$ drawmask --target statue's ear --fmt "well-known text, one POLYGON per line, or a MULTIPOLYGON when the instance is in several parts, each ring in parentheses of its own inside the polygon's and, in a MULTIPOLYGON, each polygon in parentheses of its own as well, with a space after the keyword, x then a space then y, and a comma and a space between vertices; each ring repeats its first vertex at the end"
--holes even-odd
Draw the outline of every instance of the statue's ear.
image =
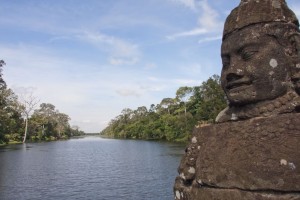
POLYGON ((293 48, 293 54, 298 56, 299 59, 300 57, 300 33, 296 32, 298 33, 294 33, 289 36, 289 40, 293 48))

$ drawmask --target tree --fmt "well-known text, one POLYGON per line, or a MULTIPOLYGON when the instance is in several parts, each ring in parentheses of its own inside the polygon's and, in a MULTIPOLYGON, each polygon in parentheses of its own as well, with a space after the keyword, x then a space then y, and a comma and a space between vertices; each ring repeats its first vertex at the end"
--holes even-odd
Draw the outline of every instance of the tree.
POLYGON ((2 60, 0 60, 0 118, 0 143, 5 142, 6 142, 4 135, 4 130, 3 132, 5 114, 4 107, 6 103, 6 99, 4 95, 6 89, 6 85, 2 77, 2 73, 3 67, 5 64, 6 63, 2 60))
POLYGON ((166 98, 162 99, 162 100, 160 104, 160 107, 167 109, 169 115, 170 113, 170 106, 174 104, 175 102, 176 101, 172 98, 166 98))
POLYGON ((144 106, 140 106, 142 107, 138 107, 134 112, 135 116, 140 117, 142 117, 146 115, 148 111, 147 112, 147 108, 144 106))
POLYGON ((184 86, 186 87, 180 87, 176 92, 176 98, 179 102, 183 102, 184 104, 184 110, 185 116, 187 111, 186 107, 186 104, 191 96, 193 91, 193 89, 194 88, 190 87, 184 86))
POLYGON ((132 117, 133 115, 133 111, 131 109, 127 108, 126 108, 124 109, 123 109, 121 113, 122 113, 122 120, 125 124, 129 122, 129 121, 132 117))
POLYGON ((55 117, 55 120, 57 124, 56 129, 58 133, 58 137, 60 138, 62 137, 62 133, 63 133, 68 129, 70 125, 69 124, 70 117, 66 114, 62 113, 59 113, 57 110, 57 112, 54 117, 55 117))
POLYGON ((9 142, 9 140, 20 141, 22 140, 24 144, 25 143, 30 131, 31 135, 31 139, 49 139, 46 137, 44 137, 46 132, 51 136, 50 139, 56 139, 67 136, 67 137, 71 136, 72 132, 76 135, 84 134, 84 132, 78 129, 74 130, 70 127, 69 122, 70 118, 67 114, 61 113, 57 110, 55 110, 55 105, 42 103, 40 110, 34 111, 39 101, 35 96, 33 96, 31 88, 19 88, 19 97, 10 89, 7 86, 2 76, 3 67, 6 63, 2 60, 0 60, 0 144, 9 142), (25 128, 23 128, 23 120, 25 123, 25 128), (31 122, 29 125, 29 119, 31 122))
POLYGON ((6 84, 2 76, 3 74, 2 73, 4 64, 5 65, 7 64, 2 60, 0 60, 0 88, 5 87, 6 87, 6 84))
POLYGON ((176 100, 177 98, 179 102, 183 102, 184 106, 184 113, 185 119, 184 117, 185 125, 185 133, 188 129, 187 122, 187 103, 189 100, 192 94, 193 89, 191 88, 193 87, 189 87, 185 86, 186 87, 180 87, 176 92, 176 100))
POLYGON ((21 113, 19 111, 18 103, 18 99, 11 89, 2 88, 1 90, 0 88, 0 142, 3 141, 7 142, 8 140, 7 139, 9 138, 4 138, 5 134, 6 135, 13 139, 17 138, 18 133, 22 123, 21 117, 21 113))
POLYGON ((40 103, 40 108, 35 110, 33 114, 34 119, 36 119, 36 120, 41 127, 42 129, 42 136, 46 135, 45 134, 45 126, 50 123, 53 123, 54 120, 52 116, 56 115, 55 114, 55 106, 49 103, 42 103, 41 105, 40 103))
POLYGON ((66 114, 59 112, 59 110, 55 109, 55 106, 49 103, 41 103, 39 109, 35 110, 32 116, 32 118, 42 129, 42 136, 52 137, 57 138, 67 137, 71 136, 71 131, 75 132, 70 128, 70 124, 69 123, 70 117, 66 114))
POLYGON ((0 143, 7 142, 8 142, 9 138, 16 138, 18 134, 21 124, 21 117, 20 113, 18 109, 18 99, 17 97, 12 90, 7 88, 6 84, 2 76, 3 67, 6 63, 2 60, 0 60, 0 143))
POLYGON ((151 104, 149 110, 150 113, 154 113, 156 111, 155 106, 155 104, 151 104))
POLYGON ((84 132, 80 130, 79 126, 75 125, 74 125, 70 128, 71 130, 71 135, 74 136, 78 136, 86 134, 84 132))
POLYGON ((33 113, 34 109, 35 109, 39 102, 40 101, 36 98, 38 97, 33 96, 32 91, 24 89, 22 94, 20 96, 20 103, 21 111, 23 115, 25 123, 25 127, 24 134, 23 143, 27 142, 26 141, 28 128, 28 124, 29 118, 33 113))
POLYGON ((207 80, 208 81, 202 83, 200 87, 201 101, 201 103, 197 109, 197 115, 201 121, 205 121, 214 122, 215 119, 219 112, 224 109, 227 105, 225 95, 221 86, 220 80, 220 76, 215 75, 211 77, 207 80))
POLYGON ((152 103, 148 113, 146 107, 142 106, 133 111, 133 110, 127 108, 122 110, 121 114, 114 119, 110 121, 109 125, 101 132, 101 134, 116 138, 151 139, 161 139, 171 141, 186 141, 197 122, 197 121, 202 120, 208 122, 213 122, 216 116, 226 105, 225 97, 220 84, 219 76, 213 76, 199 86, 193 87, 180 87, 176 92, 176 98, 164 98, 158 105, 153 104, 152 103))

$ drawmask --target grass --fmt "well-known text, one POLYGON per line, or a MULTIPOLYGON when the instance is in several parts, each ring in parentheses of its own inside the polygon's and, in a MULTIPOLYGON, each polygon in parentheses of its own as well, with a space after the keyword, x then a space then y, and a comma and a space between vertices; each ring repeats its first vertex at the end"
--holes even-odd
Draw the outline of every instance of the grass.
POLYGON ((22 142, 20 141, 16 141, 12 140, 7 143, 9 144, 22 144, 22 142))
POLYGON ((2 146, 14 144, 22 144, 22 142, 21 141, 17 141, 11 140, 7 143, 0 143, 0 146, 2 146))

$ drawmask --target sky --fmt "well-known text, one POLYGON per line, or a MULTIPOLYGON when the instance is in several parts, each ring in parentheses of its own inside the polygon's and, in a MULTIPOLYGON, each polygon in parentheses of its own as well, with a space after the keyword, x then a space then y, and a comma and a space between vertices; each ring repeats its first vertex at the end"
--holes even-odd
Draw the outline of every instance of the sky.
MULTIPOLYGON (((240 0, 84 0, 0 0, 0 58, 6 62, 3 72, 3 77, 9 87, 17 93, 21 91, 30 91, 43 103, 51 103, 61 112, 68 114, 71 118, 70 125, 78 125, 80 129, 88 133, 99 132, 106 127, 110 120, 119 115, 124 108, 135 109, 140 106, 145 106, 149 108, 151 104, 159 104, 163 98, 169 97, 174 98, 178 88, 182 86, 198 86, 214 74, 220 75, 221 69, 220 47, 224 21, 231 10, 239 4, 240 0)), ((286 0, 290 8, 300 17, 300 0, 286 0)))

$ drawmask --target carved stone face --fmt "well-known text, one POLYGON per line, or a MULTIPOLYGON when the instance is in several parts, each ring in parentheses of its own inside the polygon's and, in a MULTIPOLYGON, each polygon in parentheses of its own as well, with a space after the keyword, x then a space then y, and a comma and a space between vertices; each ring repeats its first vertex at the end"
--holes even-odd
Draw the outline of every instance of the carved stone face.
POLYGON ((256 27, 248 27, 231 34, 223 41, 221 50, 223 66, 221 77, 221 83, 224 90, 231 105, 243 105, 260 101, 274 99, 286 93, 287 91, 287 85, 288 73, 289 59, 285 52, 284 47, 278 43, 276 39, 267 35, 262 31, 258 31, 256 27))

